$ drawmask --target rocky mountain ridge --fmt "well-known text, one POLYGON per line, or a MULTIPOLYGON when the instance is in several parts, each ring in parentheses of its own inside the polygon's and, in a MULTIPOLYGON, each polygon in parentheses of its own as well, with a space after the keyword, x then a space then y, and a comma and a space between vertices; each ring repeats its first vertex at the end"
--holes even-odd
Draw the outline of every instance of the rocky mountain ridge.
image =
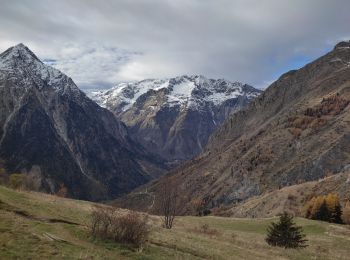
POLYGON ((102 106, 107 108, 116 114, 116 116, 128 126, 132 136, 148 150, 162 157, 169 162, 176 162, 190 159, 202 151, 211 133, 232 113, 242 108, 262 92, 248 85, 237 82, 232 82, 222 79, 209 79, 203 76, 197 75, 189 76, 185 75, 174 78, 166 79, 151 79, 138 82, 122 83, 107 91, 91 92, 90 97, 102 106))
POLYGON ((112 198, 124 193, 151 179, 160 172, 156 160, 149 157, 144 151, 142 147, 131 139, 124 124, 117 120, 113 114, 107 110, 102 108, 88 98, 74 83, 71 79, 59 71, 42 63, 25 45, 19 44, 0 54, 0 158, 6 162, 6 166, 10 172, 20 172, 31 177, 39 190, 54 193, 62 186, 67 188, 69 196, 81 199, 95 200, 112 198))

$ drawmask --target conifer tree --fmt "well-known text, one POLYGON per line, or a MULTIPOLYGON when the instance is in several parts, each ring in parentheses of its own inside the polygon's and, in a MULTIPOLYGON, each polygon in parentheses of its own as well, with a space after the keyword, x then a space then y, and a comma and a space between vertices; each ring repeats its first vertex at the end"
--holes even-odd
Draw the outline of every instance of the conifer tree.
POLYGON ((343 224, 342 217, 342 209, 340 203, 339 203, 335 206, 335 210, 332 216, 332 222, 334 223, 343 224))
POLYGON ((306 243, 307 241, 303 232, 302 227, 296 226, 293 221, 293 217, 284 212, 280 217, 278 223, 273 223, 269 226, 267 230, 268 234, 267 233, 266 241, 269 245, 273 246, 277 246, 287 248, 292 248, 307 247, 306 243))
POLYGON ((319 208, 318 212, 316 212, 315 217, 314 219, 318 220, 327 221, 330 219, 330 213, 327 206, 326 201, 327 200, 323 200, 323 201, 320 207, 319 208))

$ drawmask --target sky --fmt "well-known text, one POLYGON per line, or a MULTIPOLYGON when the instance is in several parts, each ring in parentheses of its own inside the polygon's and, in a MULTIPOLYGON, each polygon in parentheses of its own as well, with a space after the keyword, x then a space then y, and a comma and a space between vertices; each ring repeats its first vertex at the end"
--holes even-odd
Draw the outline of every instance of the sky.
POLYGON ((289 70, 298 68, 331 50, 338 41, 350 39, 350 0, 180 0, 59 0, 0 0, 0 52, 19 43, 26 44, 42 61, 59 69, 72 78, 81 89, 106 89, 120 82, 140 80, 148 78, 163 78, 184 75, 200 74, 210 78, 220 78, 247 83, 259 88, 264 89, 281 75, 289 70))

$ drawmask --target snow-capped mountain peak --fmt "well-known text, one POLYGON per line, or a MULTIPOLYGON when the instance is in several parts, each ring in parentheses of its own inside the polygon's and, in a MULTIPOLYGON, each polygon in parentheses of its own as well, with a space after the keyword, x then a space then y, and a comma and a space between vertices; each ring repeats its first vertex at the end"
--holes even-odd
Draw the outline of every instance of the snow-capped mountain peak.
POLYGON ((4 52, 0 54, 0 71, 6 72, 6 76, 16 78, 17 82, 16 86, 24 88, 31 85, 30 83, 34 81, 39 90, 47 86, 52 87, 56 91, 64 93, 68 93, 79 94, 80 91, 70 78, 68 77, 60 71, 50 66, 43 63, 28 47, 21 43, 8 49, 4 52))
POLYGON ((163 79, 149 79, 137 82, 124 83, 120 83, 111 89, 102 91, 95 91, 88 94, 88 95, 103 107, 111 107, 119 106, 123 112, 132 107, 138 99, 140 97, 150 91, 159 91, 163 89, 166 93, 167 102, 162 105, 171 107, 174 106, 179 106, 183 109, 193 108, 197 108, 201 106, 206 102, 212 103, 214 105, 219 105, 229 99, 236 98, 239 96, 246 96, 250 98, 256 97, 260 92, 249 86, 238 82, 232 82, 222 79, 209 79, 201 75, 184 75, 173 78, 163 79))
POLYGON ((130 135, 150 152, 158 155, 167 161, 175 164, 183 160, 189 159, 201 152, 205 146, 209 137, 221 123, 233 113, 246 106, 250 101, 262 92, 248 85, 238 82, 233 82, 222 79, 210 79, 200 75, 185 75, 166 79, 149 79, 137 82, 121 83, 109 90, 90 93, 90 97, 111 111, 123 122, 128 126, 130 135))
POLYGON ((24 61, 25 62, 30 63, 34 60, 40 61, 39 60, 35 54, 26 46, 22 43, 19 44, 10 48, 9 49, 2 53, 0 57, 6 62, 13 62, 16 60, 20 59, 24 61))

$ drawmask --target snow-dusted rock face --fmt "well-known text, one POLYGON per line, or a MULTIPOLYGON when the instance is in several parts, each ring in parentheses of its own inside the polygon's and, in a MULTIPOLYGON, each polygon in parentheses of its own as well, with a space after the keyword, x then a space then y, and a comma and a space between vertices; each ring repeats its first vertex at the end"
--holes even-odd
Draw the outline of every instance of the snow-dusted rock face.
POLYGON ((34 83, 36 84, 38 89, 41 90, 45 87, 52 89, 60 93, 68 93, 71 95, 79 96, 83 94, 69 77, 58 70, 41 62, 34 53, 23 44, 19 44, 10 48, 1 54, 0 55, 0 69, 1 73, 0 77, 16 78, 16 87, 27 89, 29 87, 34 83))
POLYGON ((34 176, 40 190, 55 193, 63 184, 67 189, 71 197, 94 200, 113 198, 134 188, 146 182, 152 177, 147 170, 147 166, 152 166, 153 173, 157 172, 152 159, 142 150, 141 146, 131 140, 124 124, 117 120, 111 112, 99 106, 80 91, 71 79, 59 71, 42 63, 26 46, 20 44, 0 54, 0 158, 6 162, 6 166, 10 172, 22 172, 34 176))
POLYGON ((157 91, 167 89, 166 102, 160 105, 172 107, 179 106, 183 109, 189 108, 198 109, 206 102, 214 103, 212 105, 219 105, 226 101, 226 100, 238 98, 240 96, 245 96, 250 99, 254 98, 260 94, 260 91, 239 82, 232 82, 221 79, 208 79, 203 76, 184 76, 168 79, 149 79, 138 82, 125 83, 121 83, 111 89, 104 91, 94 91, 87 94, 103 107, 109 108, 113 107, 117 107, 119 111, 125 111, 131 108, 137 101, 140 97, 150 91, 157 91))
POLYGON ((184 76, 168 79, 153 79, 130 83, 121 83, 109 90, 92 92, 87 94, 100 105, 112 111, 128 126, 133 137, 150 151, 159 155, 171 162, 190 159, 200 152, 206 144, 209 136, 229 115, 243 107, 260 94, 260 91, 250 86, 237 82, 232 82, 221 79, 209 79, 203 76, 193 75, 195 76, 184 76))

